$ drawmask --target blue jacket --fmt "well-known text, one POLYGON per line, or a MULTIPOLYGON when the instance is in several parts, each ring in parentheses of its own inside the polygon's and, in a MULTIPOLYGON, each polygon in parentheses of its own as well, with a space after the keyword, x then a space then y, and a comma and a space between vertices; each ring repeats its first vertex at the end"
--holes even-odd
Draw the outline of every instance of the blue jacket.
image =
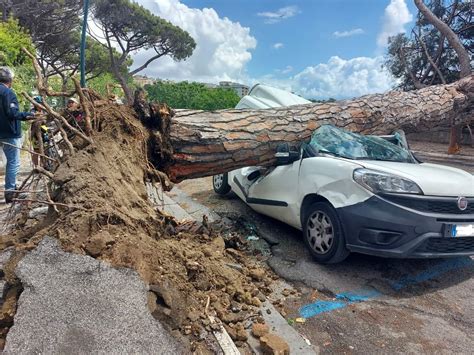
POLYGON ((17 97, 13 90, 4 85, 0 83, 0 139, 9 138, 21 138, 22 133, 21 128, 21 121, 26 119, 26 117, 32 114, 28 112, 20 112, 17 97))

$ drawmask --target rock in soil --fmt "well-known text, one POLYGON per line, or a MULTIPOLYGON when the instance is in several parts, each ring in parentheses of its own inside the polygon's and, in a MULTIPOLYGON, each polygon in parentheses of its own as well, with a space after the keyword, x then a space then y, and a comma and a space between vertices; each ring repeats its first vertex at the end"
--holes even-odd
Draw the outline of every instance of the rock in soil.
POLYGON ((85 246, 85 249, 90 256, 96 257, 100 255, 106 247, 106 240, 101 235, 97 235, 88 240, 88 241, 85 246))
POLYGON ((86 253, 115 267, 135 269, 145 284, 159 286, 150 290, 156 294, 156 301, 151 297, 150 309, 154 309, 153 316, 163 321, 171 330, 190 331, 186 327, 196 323, 202 326, 204 322, 193 315, 194 323, 188 316, 191 309, 203 311, 209 298, 208 313, 213 314, 219 310, 223 321, 234 322, 241 321, 241 315, 249 317, 257 313, 256 305, 248 291, 260 287, 257 282, 246 276, 246 267, 234 269, 228 265, 251 265, 255 260, 235 248, 245 243, 235 240, 231 243, 202 226, 180 224, 160 211, 148 197, 145 182, 151 179, 157 182, 156 171, 151 170, 151 164, 157 163, 156 157, 163 157, 163 142, 159 133, 142 123, 134 110, 130 107, 122 105, 105 105, 95 112, 102 129, 94 134, 94 145, 87 145, 81 140, 73 142, 77 152, 61 164, 54 173, 55 179, 61 182, 54 194, 56 202, 81 207, 77 209, 61 209, 44 223, 39 223, 29 228, 19 228, 0 239, 0 250, 12 245, 17 250, 32 250, 47 234, 58 240, 63 250, 82 255, 86 253), (235 310, 247 303, 248 311, 234 314, 230 306, 232 299, 241 304, 235 310), (175 232, 169 233, 171 224, 175 232))
POLYGON ((4 267, 10 259, 10 258, 12 255, 14 250, 11 247, 4 250, 0 253, 0 269, 3 273, 4 271, 4 267))
POLYGON ((280 337, 274 334, 267 334, 260 338, 260 344, 262 351, 264 355, 290 355, 289 345, 280 337))
POLYGON ((48 212, 49 207, 47 206, 42 206, 33 209, 29 212, 28 217, 32 219, 38 219, 44 217, 48 212))
POLYGON ((21 292, 21 286, 14 286, 7 291, 1 307, 0 314, 0 324, 2 327, 12 325, 13 321, 16 310, 17 303, 19 295, 21 292))
POLYGON ((243 341, 243 342, 247 341, 248 337, 248 333, 247 332, 244 328, 242 324, 240 324, 235 328, 236 330, 236 340, 239 341, 243 341))
POLYGON ((224 325, 226 330, 231 338, 235 341, 239 341, 243 342, 247 341, 248 337, 247 331, 244 328, 242 324, 238 324, 234 327, 231 327, 227 325, 224 325))
POLYGON ((255 323, 252 325, 252 329, 251 331, 253 336, 257 338, 259 338, 269 333, 269 327, 267 324, 255 323))
POLYGON ((253 279, 257 281, 262 281, 265 276, 265 270, 261 269, 254 269, 250 270, 249 274, 252 278, 253 279))

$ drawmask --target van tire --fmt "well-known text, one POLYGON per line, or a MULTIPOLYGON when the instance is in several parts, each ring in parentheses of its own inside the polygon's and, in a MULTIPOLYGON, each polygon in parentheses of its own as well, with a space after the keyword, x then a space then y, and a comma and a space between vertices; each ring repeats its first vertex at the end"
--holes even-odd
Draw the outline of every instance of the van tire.
POLYGON ((350 253, 346 247, 346 243, 341 222, 338 216, 337 212, 331 204, 327 202, 315 202, 305 209, 303 223, 303 237, 305 244, 312 256, 317 262, 325 264, 334 264, 343 261, 350 253))

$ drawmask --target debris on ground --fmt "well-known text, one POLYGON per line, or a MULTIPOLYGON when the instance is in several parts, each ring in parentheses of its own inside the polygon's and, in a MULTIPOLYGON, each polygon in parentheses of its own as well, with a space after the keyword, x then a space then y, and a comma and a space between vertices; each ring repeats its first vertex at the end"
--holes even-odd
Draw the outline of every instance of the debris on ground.
POLYGON ((256 337, 257 338, 259 338, 269 333, 270 330, 268 325, 264 323, 254 323, 252 326, 252 335, 256 337))
POLYGON ((95 135, 93 144, 84 146, 57 168, 52 179, 56 188, 51 198, 62 205, 52 206, 29 206, 25 204, 15 204, 22 209, 15 215, 15 231, 3 237, 0 242, 0 249, 14 247, 8 283, 13 291, 6 295, 11 302, 9 315, 13 316, 21 285, 14 272, 16 264, 26 252, 34 249, 46 235, 56 238, 65 251, 93 257, 117 267, 124 267, 136 270, 144 281, 150 285, 149 306, 154 317, 162 321, 171 332, 178 331, 189 339, 192 349, 200 348, 207 335, 214 330, 207 317, 213 314, 223 321, 231 336, 237 341, 245 342, 252 323, 259 315, 261 303, 271 291, 272 278, 245 252, 248 241, 235 232, 220 234, 218 228, 202 223, 179 224, 156 208, 148 199, 144 182, 150 179, 151 170, 148 159, 148 149, 159 149, 149 145, 151 132, 142 125, 133 109, 124 106, 108 105, 96 110, 102 127, 95 135))
POLYGON ((264 355, 290 355, 289 346, 284 339, 274 334, 270 333, 260 337, 260 344, 262 351, 264 355))
POLYGON ((258 260, 263 260, 271 255, 270 247, 268 241, 260 236, 256 224, 242 216, 237 214, 221 212, 218 214, 221 216, 222 220, 216 223, 220 226, 221 233, 226 240, 226 245, 231 248, 244 249, 249 250, 258 260))

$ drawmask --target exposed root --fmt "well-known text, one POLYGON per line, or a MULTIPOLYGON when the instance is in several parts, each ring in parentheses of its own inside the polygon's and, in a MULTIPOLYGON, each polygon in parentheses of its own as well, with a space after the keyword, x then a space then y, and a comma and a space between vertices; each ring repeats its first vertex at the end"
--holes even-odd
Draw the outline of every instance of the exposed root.
POLYGON ((55 181, 54 176, 54 174, 46 170, 40 166, 36 166, 33 170, 34 174, 35 173, 41 174, 47 177, 53 181, 55 181))
POLYGON ((14 145, 6 142, 2 142, 3 145, 11 146, 16 148, 17 149, 28 152, 32 155, 37 155, 47 160, 49 160, 56 163, 57 161, 58 160, 49 157, 44 154, 43 154, 36 152, 30 150, 25 148, 21 148, 14 145))
POLYGON ((70 205, 65 204, 61 203, 57 203, 50 201, 46 201, 30 199, 13 199, 13 202, 22 203, 36 203, 48 205, 53 206, 64 207, 70 209, 74 209, 85 210, 83 207, 70 205))
MULTIPOLYGON (((75 81, 82 106, 87 112, 88 122, 84 133, 72 126, 63 114, 54 111, 46 104, 37 106, 48 113, 48 120, 54 120, 62 137, 60 144, 62 153, 52 171, 40 166, 35 168, 19 189, 19 195, 12 205, 10 217, 19 228, 0 241, 0 246, 13 245, 18 250, 31 250, 46 235, 57 238, 66 251, 89 255, 117 266, 135 269, 151 287, 156 299, 152 313, 157 318, 163 320, 170 329, 175 329, 198 342, 206 332, 213 332, 208 316, 217 316, 226 324, 241 326, 246 320, 255 318, 265 293, 269 292, 270 279, 263 275, 257 279, 253 279, 255 265, 236 250, 226 247, 224 239, 215 233, 206 220, 201 223, 180 224, 151 203, 145 187, 146 182, 160 183, 165 192, 173 187, 167 175, 160 171, 165 164, 169 164, 173 151, 168 139, 173 111, 165 104, 150 104, 143 100, 136 100, 135 110, 130 107, 110 102, 89 89, 80 89, 75 81), (39 205, 51 206, 44 221, 32 223, 28 216, 28 210, 39 205), (237 270, 228 266, 244 259, 242 268, 237 270), (38 195, 25 198, 20 194, 38 190, 38 195), (46 186, 42 192, 37 186, 46 186), (19 209, 24 213, 13 213, 19 209)), ((38 83, 42 96, 50 93, 39 78, 38 83)))
POLYGON ((148 176, 152 182, 159 182, 164 192, 165 191, 171 191, 174 185, 170 180, 167 175, 155 169, 152 168, 147 170, 147 174, 148 176))
POLYGON ((73 81, 80 100, 81 105, 84 111, 85 127, 86 131, 85 133, 89 136, 91 136, 93 131, 92 129, 90 107, 91 103, 90 99, 86 99, 86 97, 81 87, 79 82, 76 78, 72 78, 73 81))
POLYGON ((41 69, 38 62, 36 57, 25 48, 22 48, 22 50, 32 61, 34 70, 35 70, 37 82, 37 87, 41 96, 64 97, 69 97, 74 95, 76 91, 66 92, 57 92, 53 91, 45 85, 44 79, 41 73, 41 69))

